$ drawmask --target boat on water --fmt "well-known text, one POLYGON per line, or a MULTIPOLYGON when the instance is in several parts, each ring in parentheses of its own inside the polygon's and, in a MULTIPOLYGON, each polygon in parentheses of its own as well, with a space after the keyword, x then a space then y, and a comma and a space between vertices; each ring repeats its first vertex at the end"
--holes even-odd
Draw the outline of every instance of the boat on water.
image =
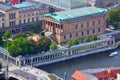
POLYGON ((114 52, 109 55, 110 57, 115 56, 119 54, 118 52, 114 52))

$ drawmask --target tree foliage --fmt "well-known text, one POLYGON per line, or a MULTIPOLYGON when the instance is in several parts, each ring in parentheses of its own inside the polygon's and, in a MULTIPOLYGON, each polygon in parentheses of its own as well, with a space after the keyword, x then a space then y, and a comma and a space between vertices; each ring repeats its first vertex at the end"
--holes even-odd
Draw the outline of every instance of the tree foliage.
POLYGON ((76 45, 79 44, 79 40, 76 38, 72 40, 72 45, 76 45))
POLYGON ((13 42, 12 41, 8 47, 8 51, 9 51, 11 56, 15 56, 22 55, 32 54, 33 53, 35 49, 33 45, 32 47, 32 43, 30 43, 30 41, 26 38, 19 38, 15 39, 13 42))
POLYGON ((38 52, 45 51, 49 50, 49 47, 51 43, 51 40, 47 37, 43 36, 45 37, 41 37, 37 46, 38 48, 38 52))
POLYGON ((54 43, 53 42, 50 46, 51 51, 52 50, 56 50, 57 49, 57 45, 54 43))
POLYGON ((6 31, 4 34, 4 38, 6 39, 10 38, 11 34, 10 31, 6 31))
POLYGON ((109 23, 115 26, 116 26, 120 25, 120 9, 111 9, 108 13, 108 19, 109 23))
POLYGON ((39 34, 40 30, 38 28, 36 24, 32 24, 30 27, 31 31, 35 33, 39 34))
POLYGON ((22 33, 18 33, 20 34, 17 34, 12 38, 15 39, 23 37, 26 37, 26 35, 22 33))
POLYGON ((90 42, 91 41, 90 38, 86 37, 84 40, 84 43, 90 42))
POLYGON ((96 34, 93 34, 91 40, 94 40, 92 41, 98 40, 98 38, 96 34))
POLYGON ((72 41, 68 41, 67 44, 68 46, 72 46, 72 41))

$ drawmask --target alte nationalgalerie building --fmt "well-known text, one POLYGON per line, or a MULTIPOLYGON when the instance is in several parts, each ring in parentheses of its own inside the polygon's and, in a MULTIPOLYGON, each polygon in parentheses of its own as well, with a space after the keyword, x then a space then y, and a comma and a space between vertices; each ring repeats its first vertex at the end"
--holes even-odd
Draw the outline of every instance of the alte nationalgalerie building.
POLYGON ((49 7, 43 4, 36 4, 28 2, 24 2, 20 4, 10 5, 8 5, 4 3, 0 3, 0 32, 4 33, 7 29, 8 30, 13 34, 16 34, 17 33, 29 31, 30 27, 30 25, 34 23, 37 24, 38 27, 40 27, 41 23, 42 15, 49 12, 49 7))
POLYGON ((107 9, 92 7, 83 7, 85 8, 81 8, 70 10, 64 11, 52 13, 50 14, 46 14, 44 15, 43 24, 43 28, 48 31, 53 32, 53 39, 57 41, 58 44, 63 43, 74 39, 75 38, 82 39, 86 37, 87 35, 88 37, 93 35, 94 34, 101 34, 105 32, 106 24, 106 20, 107 14, 106 16, 107 10, 107 9))

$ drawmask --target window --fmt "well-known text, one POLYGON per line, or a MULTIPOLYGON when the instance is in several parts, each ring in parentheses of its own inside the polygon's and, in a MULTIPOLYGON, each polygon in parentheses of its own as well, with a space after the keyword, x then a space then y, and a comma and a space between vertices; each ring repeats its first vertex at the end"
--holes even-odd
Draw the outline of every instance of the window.
POLYGON ((2 27, 4 27, 4 23, 2 23, 2 27))
POLYGON ((76 33, 76 38, 78 35, 78 33, 76 33))
POLYGON ((87 22, 87 27, 89 27, 89 22, 87 22))
POLYGON ((2 21, 4 21, 4 18, 2 18, 2 21))
POLYGON ((98 25, 100 25, 100 20, 98 20, 98 25))
POLYGON ((26 23, 26 20, 24 18, 24 23, 26 23))
POLYGON ((21 24, 21 20, 19 20, 19 24, 21 24))
POLYGON ((70 38, 72 38, 72 34, 70 34, 70 38))
POLYGON ((101 30, 102 29, 98 28, 98 32, 101 32, 101 30))
POLYGON ((84 33, 84 32, 82 32, 81 34, 83 37, 84 33))
POLYGON ((76 30, 78 27, 76 24, 75 26, 76 30))
POLYGON ((36 21, 38 21, 38 17, 36 17, 36 21))
POLYGON ((32 18, 32 22, 34 22, 34 18, 32 18))
POLYGON ((87 34, 89 34, 89 30, 88 29, 87 34))
POLYGON ((61 25, 61 29, 63 29, 63 25, 61 25))
POLYGON ((64 35, 64 39, 66 39, 66 35, 64 35))
POLYGON ((16 17, 15 13, 11 13, 10 15, 9 13, 9 19, 12 20, 10 19, 15 19, 16 17))
POLYGON ((83 24, 81 24, 81 28, 83 28, 83 24))
POLYGON ((95 33, 95 29, 93 29, 93 33, 95 33))
POLYGON ((94 27, 95 24, 93 20, 92 24, 94 27))
POLYGON ((30 18, 28 18, 28 24, 30 22, 30 18))

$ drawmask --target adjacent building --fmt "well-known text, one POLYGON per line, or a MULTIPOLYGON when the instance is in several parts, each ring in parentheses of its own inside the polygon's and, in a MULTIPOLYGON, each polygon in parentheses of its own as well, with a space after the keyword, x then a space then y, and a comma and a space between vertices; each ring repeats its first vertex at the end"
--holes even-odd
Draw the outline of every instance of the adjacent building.
POLYGON ((43 29, 45 29, 45 30, 53 33, 52 38, 57 41, 56 42, 60 44, 74 39, 75 38, 81 39, 81 40, 87 36, 88 36, 88 37, 93 35, 94 34, 101 34, 105 32, 106 24, 106 17, 107 9, 98 8, 94 7, 83 7, 85 8, 81 8, 70 10, 58 12, 47 14, 44 15, 43 22, 43 29))
POLYGON ((87 2, 92 6, 94 6, 102 8, 111 6, 118 3, 118 0, 84 0, 87 2))
POLYGON ((8 30, 13 34, 19 33, 21 32, 25 32, 30 30, 30 25, 32 24, 36 24, 39 28, 41 25, 41 23, 42 15, 46 13, 49 13, 49 6, 44 4, 39 3, 39 4, 32 3, 30 2, 24 2, 22 3, 13 5, 9 5, 4 3, 0 3, 0 32, 4 33, 7 29, 8 30))
POLYGON ((104 68, 92 69, 80 70, 82 71, 77 70, 73 73, 72 78, 72 80, 119 80, 120 79, 119 76, 120 71, 120 67, 112 67, 108 68, 104 68))
POLYGON ((40 2, 51 5, 58 8, 65 10, 73 9, 82 7, 89 6, 89 4, 84 0, 32 0, 35 1, 40 2))

